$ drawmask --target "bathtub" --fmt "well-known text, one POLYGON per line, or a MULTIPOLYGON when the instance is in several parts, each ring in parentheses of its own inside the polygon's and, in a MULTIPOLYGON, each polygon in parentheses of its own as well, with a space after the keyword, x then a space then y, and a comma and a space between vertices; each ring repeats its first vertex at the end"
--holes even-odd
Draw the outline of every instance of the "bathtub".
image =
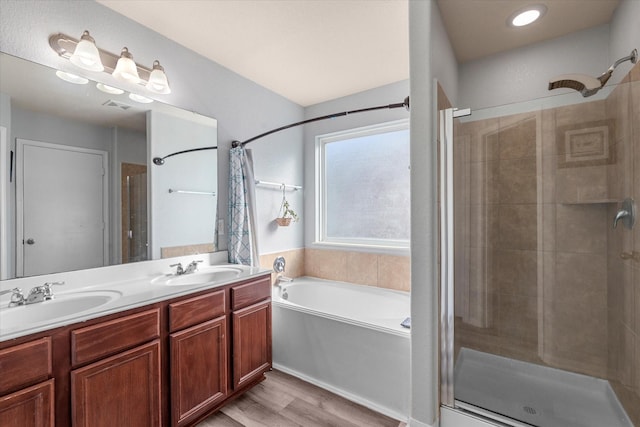
POLYGON ((398 420, 407 421, 409 412, 410 372, 410 331, 399 324, 410 314, 410 301, 408 293, 307 277, 301 277, 290 283, 283 283, 281 288, 273 287, 273 364, 274 368, 293 375, 398 420))

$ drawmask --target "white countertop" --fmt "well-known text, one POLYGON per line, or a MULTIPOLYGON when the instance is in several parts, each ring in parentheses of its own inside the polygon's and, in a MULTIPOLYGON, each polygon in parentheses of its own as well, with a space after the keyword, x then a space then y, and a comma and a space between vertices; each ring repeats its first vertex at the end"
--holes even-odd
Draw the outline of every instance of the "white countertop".
POLYGON ((10 294, 0 296, 0 342, 39 332, 139 307, 205 290, 212 289, 248 279, 268 273, 269 270, 246 266, 220 263, 222 257, 206 255, 197 272, 186 275, 176 276, 168 266, 180 261, 185 267, 191 260, 204 258, 196 255, 162 260, 115 266, 30 278, 17 279, 0 282, 0 291, 20 287, 26 297, 31 288, 47 282, 65 281, 65 286, 53 286, 54 300, 9 308, 10 294))

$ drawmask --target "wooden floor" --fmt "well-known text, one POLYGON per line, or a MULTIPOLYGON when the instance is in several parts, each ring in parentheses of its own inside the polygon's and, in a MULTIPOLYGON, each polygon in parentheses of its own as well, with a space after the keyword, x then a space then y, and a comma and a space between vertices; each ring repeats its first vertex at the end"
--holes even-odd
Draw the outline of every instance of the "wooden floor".
POLYGON ((339 427, 400 427, 406 424, 385 416, 282 372, 274 370, 266 374, 267 379, 256 386, 246 393, 200 423, 196 427, 291 427, 289 426, 318 427, 332 426, 339 427))

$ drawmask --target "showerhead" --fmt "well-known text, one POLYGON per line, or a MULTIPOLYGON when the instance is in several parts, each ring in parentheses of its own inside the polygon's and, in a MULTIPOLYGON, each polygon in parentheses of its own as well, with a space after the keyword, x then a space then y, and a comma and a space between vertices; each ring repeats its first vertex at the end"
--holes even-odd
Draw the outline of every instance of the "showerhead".
POLYGON ((591 76, 580 74, 570 74, 558 76, 549 81, 548 90, 551 90, 559 88, 568 88, 573 89, 581 93, 585 98, 593 95, 599 91, 605 85, 612 75, 616 67, 625 61, 629 61, 634 64, 637 63, 638 57, 638 53, 636 49, 634 49, 629 56, 620 59, 610 66, 609 69, 597 78, 591 76))
POLYGON ((585 97, 591 96, 598 92, 602 87, 603 85, 600 80, 591 76, 580 74, 567 74, 558 76, 551 80, 549 82, 548 90, 551 90, 561 88, 568 88, 573 89, 581 93, 585 97))

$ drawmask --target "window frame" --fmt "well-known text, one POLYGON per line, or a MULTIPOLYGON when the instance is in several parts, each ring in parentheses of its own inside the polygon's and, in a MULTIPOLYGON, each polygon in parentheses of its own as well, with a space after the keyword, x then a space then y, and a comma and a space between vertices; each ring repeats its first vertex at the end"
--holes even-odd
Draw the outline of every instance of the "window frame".
POLYGON ((339 141, 397 131, 409 130, 409 118, 387 122, 318 135, 315 138, 315 233, 314 246, 331 247, 358 250, 363 249, 369 252, 392 253, 390 254, 406 255, 410 249, 410 238, 405 240, 401 239, 346 238, 334 237, 330 238, 326 235, 327 227, 327 215, 326 211, 327 189, 325 184, 326 174, 326 161, 324 148, 327 144, 339 141))

